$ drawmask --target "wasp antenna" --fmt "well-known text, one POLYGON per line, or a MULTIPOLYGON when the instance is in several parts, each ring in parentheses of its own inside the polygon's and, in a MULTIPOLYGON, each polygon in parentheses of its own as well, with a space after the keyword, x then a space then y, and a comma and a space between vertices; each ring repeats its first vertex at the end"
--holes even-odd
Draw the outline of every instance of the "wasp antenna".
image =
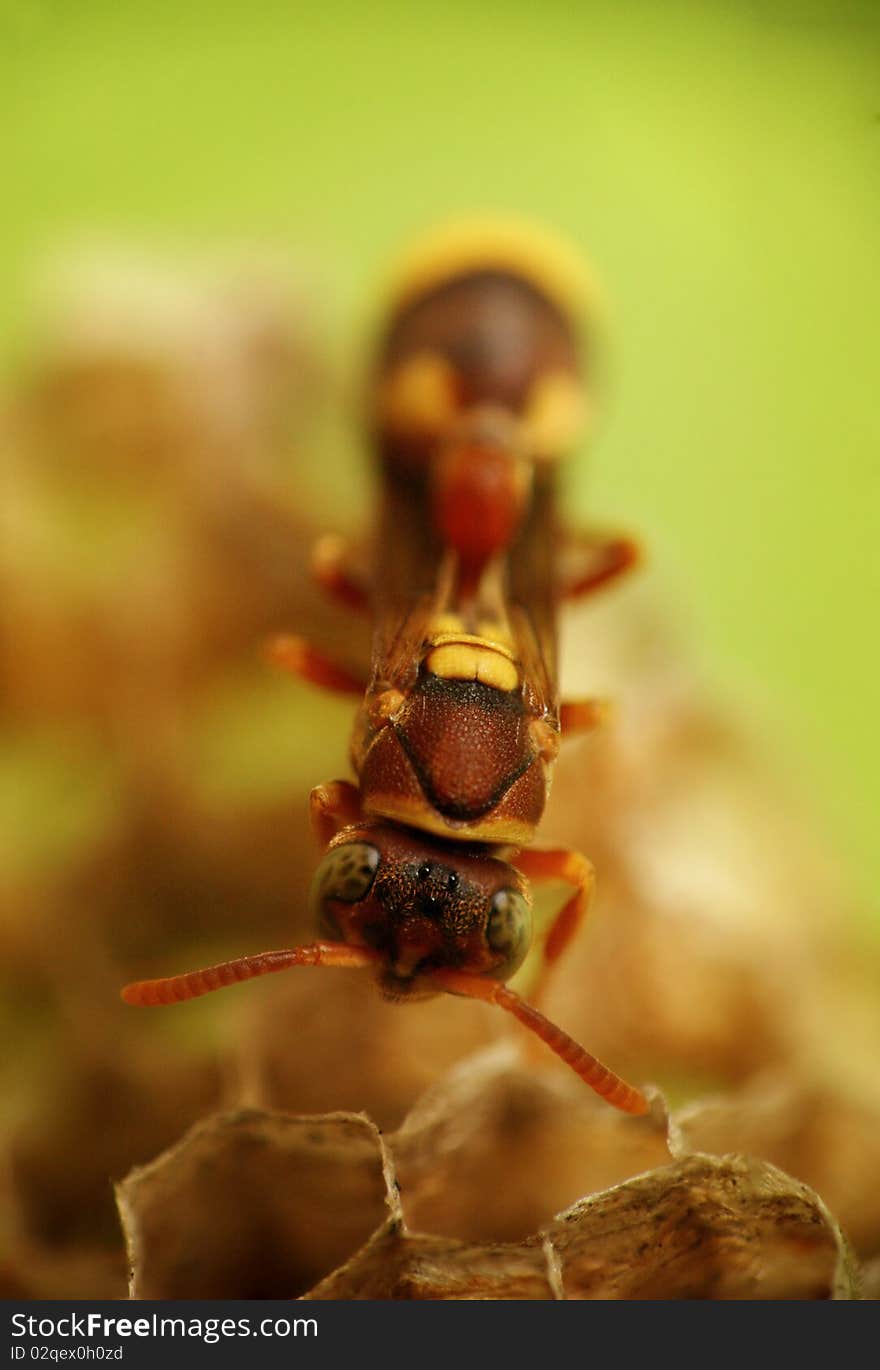
POLYGON ((495 1004, 509 1012, 541 1039, 599 1095, 616 1108, 634 1115, 648 1113, 649 1103, 640 1091, 627 1083, 600 1062, 571 1037, 505 985, 463 972, 440 970, 431 974, 435 984, 449 992, 483 1000, 495 1004))
POLYGON ((162 1006, 183 1002, 246 980, 304 965, 349 968, 368 968, 381 959, 376 952, 339 943, 316 943, 300 947, 265 952, 239 958, 202 969, 170 977, 130 983, 121 990, 121 997, 126 1003, 136 1006, 162 1006))

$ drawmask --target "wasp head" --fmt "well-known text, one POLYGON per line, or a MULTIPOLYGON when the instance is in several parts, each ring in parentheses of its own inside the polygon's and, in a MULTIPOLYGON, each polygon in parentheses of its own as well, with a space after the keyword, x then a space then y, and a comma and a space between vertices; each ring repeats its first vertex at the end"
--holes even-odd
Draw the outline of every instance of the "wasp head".
POLYGON ((432 970, 458 970, 506 981, 524 961, 531 939, 531 908, 527 882, 512 866, 478 846, 450 843, 384 822, 368 822, 343 830, 330 845, 314 877, 310 901, 322 936, 380 952, 384 960, 378 978, 381 990, 390 999, 415 999, 435 992, 429 981, 432 970))

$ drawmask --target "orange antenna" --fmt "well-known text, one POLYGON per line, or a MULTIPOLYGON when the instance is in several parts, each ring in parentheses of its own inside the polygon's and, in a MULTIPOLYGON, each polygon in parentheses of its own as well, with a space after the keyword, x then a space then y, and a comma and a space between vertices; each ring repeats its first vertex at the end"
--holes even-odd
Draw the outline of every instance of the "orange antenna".
POLYGON ((645 1096, 638 1090, 624 1081, 590 1054, 571 1037, 502 983, 485 979, 476 975, 450 970, 439 970, 431 973, 432 981, 449 992, 482 1000, 499 1006, 512 1014, 543 1041, 599 1095, 614 1107, 631 1114, 640 1115, 647 1113, 649 1106, 645 1096))
POLYGON ((383 958, 377 952, 340 943, 324 943, 320 942, 300 947, 265 952, 239 958, 210 967, 170 977, 136 982, 125 986, 121 992, 122 1000, 131 1005, 148 1007, 169 1005, 186 1001, 246 980, 300 966, 322 966, 346 968, 370 968, 383 958))

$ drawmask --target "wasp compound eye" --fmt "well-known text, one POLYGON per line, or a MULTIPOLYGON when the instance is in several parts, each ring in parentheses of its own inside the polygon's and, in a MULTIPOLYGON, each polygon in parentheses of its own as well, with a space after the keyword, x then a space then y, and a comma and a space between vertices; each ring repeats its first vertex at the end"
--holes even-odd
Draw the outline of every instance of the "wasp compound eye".
POLYGON ((486 932, 488 946, 501 957, 498 966, 493 970, 493 974, 505 980, 516 971, 525 959, 531 942, 532 928, 531 910, 525 897, 517 890, 505 889, 496 893, 491 902, 486 932))
POLYGON ((327 935, 339 936, 339 929, 330 907, 331 900, 354 904, 363 899, 371 891, 380 859, 379 849, 365 842, 351 842, 333 848, 327 853, 317 869, 312 882, 309 899, 310 909, 322 932, 327 935))

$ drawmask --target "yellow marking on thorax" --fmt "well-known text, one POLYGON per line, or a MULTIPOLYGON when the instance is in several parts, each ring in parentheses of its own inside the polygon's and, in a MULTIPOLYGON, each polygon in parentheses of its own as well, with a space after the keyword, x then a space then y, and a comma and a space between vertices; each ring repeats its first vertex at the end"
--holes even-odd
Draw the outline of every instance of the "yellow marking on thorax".
POLYGON ((467 634, 449 635, 440 634, 434 638, 425 663, 427 670, 439 678, 476 681, 505 692, 511 692, 520 685, 520 673, 508 648, 476 636, 467 634))
POLYGON ((464 619, 460 615, 450 611, 436 613, 429 622, 427 632, 427 640, 433 647, 453 641, 474 645, 485 645, 501 652, 513 661, 513 640, 507 625, 495 618, 482 618, 477 623, 475 633, 466 632, 464 619))
POLYGON ((483 620, 477 623, 477 637, 486 640, 494 646, 503 648, 508 655, 512 656, 513 641, 508 628, 504 625, 494 620, 483 620))
POLYGON ((530 845, 535 838, 535 824, 510 816, 499 817, 490 814, 469 822, 448 820, 431 807, 423 797, 412 798, 372 791, 364 797, 364 811, 443 837, 518 847, 530 845))

